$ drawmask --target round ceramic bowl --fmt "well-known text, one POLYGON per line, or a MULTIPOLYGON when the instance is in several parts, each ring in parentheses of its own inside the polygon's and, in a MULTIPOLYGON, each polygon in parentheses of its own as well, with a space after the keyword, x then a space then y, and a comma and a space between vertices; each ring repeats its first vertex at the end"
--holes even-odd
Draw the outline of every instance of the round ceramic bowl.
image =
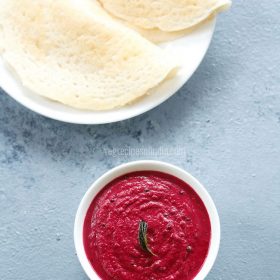
POLYGON ((83 227, 86 214, 91 203, 99 191, 111 181, 118 177, 134 171, 160 171, 174 176, 184 181, 192 187, 202 200, 209 214, 211 225, 211 238, 209 252, 202 268, 195 278, 195 280, 203 280, 210 271, 214 263, 218 253, 220 241, 220 223, 218 214, 214 203, 210 196, 202 184, 189 173, 182 169, 170 164, 158 161, 150 161, 137 161, 124 164, 112 169, 96 180, 86 193, 80 203, 76 216, 74 230, 74 238, 75 246, 78 258, 84 270, 90 279, 95 280, 100 279, 89 262, 86 255, 83 243, 83 227))

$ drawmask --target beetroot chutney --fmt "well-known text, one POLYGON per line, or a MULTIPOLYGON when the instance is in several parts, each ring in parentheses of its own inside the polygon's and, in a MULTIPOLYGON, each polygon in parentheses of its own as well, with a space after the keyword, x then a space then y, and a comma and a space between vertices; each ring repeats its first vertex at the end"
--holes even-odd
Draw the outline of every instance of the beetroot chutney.
POLYGON ((112 279, 119 280, 191 280, 198 274, 207 256, 210 244, 211 234, 211 226, 208 213, 201 199, 191 187, 180 179, 164 173, 152 171, 143 171, 126 174, 112 181, 100 191, 91 204, 86 215, 83 234, 85 251, 90 263, 101 279, 106 280, 112 279), (139 225, 143 220, 148 227, 146 234, 148 246, 151 252, 144 250, 139 239, 139 225))

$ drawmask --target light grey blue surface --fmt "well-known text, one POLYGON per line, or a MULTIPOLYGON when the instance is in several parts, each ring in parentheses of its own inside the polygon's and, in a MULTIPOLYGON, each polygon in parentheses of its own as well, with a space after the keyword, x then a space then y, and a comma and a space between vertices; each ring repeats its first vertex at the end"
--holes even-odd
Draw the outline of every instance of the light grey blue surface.
POLYGON ((217 280, 247 279, 251 280, 280 279, 280 95, 280 4, 279 0, 263 1, 237 1, 230 12, 219 17, 217 28, 212 44, 205 59, 197 72, 179 93, 159 107, 134 119, 110 125, 92 126, 83 126, 66 124, 44 118, 24 108, 2 92, 0 96, 0 280, 77 280, 86 278, 75 255, 72 232, 75 213, 81 198, 91 183, 100 175, 112 167, 124 162, 141 159, 159 159, 181 166, 193 174, 206 186, 216 203, 220 214, 222 229, 222 239, 219 257, 208 279, 217 280), (150 156, 140 155, 120 156, 108 155, 117 149, 130 147, 134 153, 136 148, 144 148, 150 156), (169 147, 177 148, 172 151, 162 151, 169 147))

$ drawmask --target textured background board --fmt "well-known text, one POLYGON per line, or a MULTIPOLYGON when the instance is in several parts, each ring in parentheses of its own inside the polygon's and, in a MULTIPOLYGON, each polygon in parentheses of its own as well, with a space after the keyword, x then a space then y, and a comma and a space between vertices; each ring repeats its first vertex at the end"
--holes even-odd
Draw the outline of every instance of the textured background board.
POLYGON ((206 186, 216 203, 220 214, 222 227, 222 239, 219 257, 208 279, 217 280, 247 279, 252 280, 279 279, 280 271, 280 100, 280 4, 279 0, 265 1, 235 1, 231 12, 220 16, 213 42, 202 65, 188 83, 172 98, 157 108, 139 117, 116 124, 96 126, 84 126, 65 124, 44 118, 24 108, 0 91, 0 280, 7 280, 70 280, 86 279, 75 255, 72 233, 75 213, 81 198, 89 186, 97 177, 110 168, 124 162, 140 159, 160 159, 179 165, 193 174, 206 186), (143 148, 148 155, 137 155, 135 148, 143 148), (130 147, 131 155, 116 155, 125 152, 130 147))

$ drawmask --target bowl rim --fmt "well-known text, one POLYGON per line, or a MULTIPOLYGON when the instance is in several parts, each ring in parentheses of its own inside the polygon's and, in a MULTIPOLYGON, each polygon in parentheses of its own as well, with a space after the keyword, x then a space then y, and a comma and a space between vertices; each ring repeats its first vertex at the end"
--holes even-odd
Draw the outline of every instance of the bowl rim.
POLYGON ((220 239, 221 233, 219 216, 215 205, 211 197, 203 185, 198 180, 185 170, 172 164, 160 161, 150 160, 142 160, 140 161, 134 161, 122 164, 108 171, 97 179, 89 188, 83 197, 80 203, 76 214, 74 228, 74 242, 77 256, 85 272, 90 279, 95 280, 101 279, 92 267, 86 255, 83 242, 83 228, 85 216, 92 201, 98 192, 110 182, 114 179, 125 174, 136 171, 157 171, 166 173, 174 176, 188 183, 199 196, 202 200, 206 208, 209 215, 211 226, 211 238, 209 251, 207 256, 201 269, 194 279, 195 280, 204 280, 212 268, 217 257, 220 245, 220 239))

